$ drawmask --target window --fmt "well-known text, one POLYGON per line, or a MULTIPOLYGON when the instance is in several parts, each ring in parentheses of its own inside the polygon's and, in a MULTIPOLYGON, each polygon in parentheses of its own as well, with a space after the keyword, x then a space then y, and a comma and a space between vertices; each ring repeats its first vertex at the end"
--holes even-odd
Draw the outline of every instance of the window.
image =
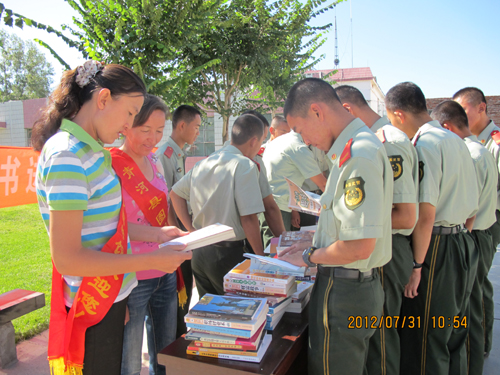
POLYGON ((214 122, 214 117, 208 118, 202 118, 202 124, 199 129, 200 133, 195 143, 189 148, 185 150, 186 156, 207 156, 215 151, 215 145, 214 122))
POLYGON ((31 145, 31 139, 32 133, 32 129, 25 129, 26 131, 26 144, 25 142, 26 147, 30 147, 31 145))

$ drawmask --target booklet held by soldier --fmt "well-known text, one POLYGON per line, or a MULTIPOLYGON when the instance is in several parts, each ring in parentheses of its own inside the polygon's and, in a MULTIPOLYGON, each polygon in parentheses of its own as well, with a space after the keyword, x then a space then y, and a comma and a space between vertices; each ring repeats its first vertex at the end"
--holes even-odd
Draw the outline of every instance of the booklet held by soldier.
POLYGON ((313 193, 307 192, 302 189, 292 181, 285 177, 289 187, 290 196, 289 200, 288 207, 293 210, 302 212, 316 216, 320 216, 321 205, 319 200, 320 196, 313 193))
POLYGON ((236 236, 232 227, 217 223, 195 231, 185 236, 179 237, 167 242, 160 244, 159 247, 162 247, 170 245, 188 245, 183 251, 187 251, 210 245, 222 241, 230 240, 236 236))

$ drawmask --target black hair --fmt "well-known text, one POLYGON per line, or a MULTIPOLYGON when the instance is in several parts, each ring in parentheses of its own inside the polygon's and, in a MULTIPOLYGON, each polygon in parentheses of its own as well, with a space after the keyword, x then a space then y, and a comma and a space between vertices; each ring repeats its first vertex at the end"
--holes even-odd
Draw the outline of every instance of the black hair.
POLYGON ((253 115, 249 114, 245 114, 238 117, 235 121, 232 127, 231 134, 231 142, 237 145, 242 145, 249 141, 251 138, 255 137, 259 138, 263 136, 264 132, 264 125, 261 120, 257 117, 253 115))
POLYGON ((283 123, 287 124, 286 118, 280 115, 275 115, 273 118, 271 123, 271 127, 275 128, 276 127, 281 123, 283 123))
POLYGON ((296 83, 289 91, 284 107, 284 117, 293 116, 306 117, 307 112, 311 104, 315 102, 321 102, 327 104, 332 104, 336 102, 341 103, 333 87, 324 80, 316 78, 306 78, 296 83))
POLYGON ((385 100, 385 105, 389 111, 401 110, 412 114, 417 115, 427 111, 426 99, 421 89, 415 84, 411 82, 404 82, 398 84, 390 89, 387 94, 385 100))
POLYGON ((243 112, 242 115, 248 114, 253 115, 259 118, 262 122, 264 126, 265 127, 269 127, 270 125, 268 121, 265 116, 258 112, 254 110, 247 110, 243 112))
POLYGON ((149 94, 147 94, 144 99, 144 103, 139 113, 135 116, 133 126, 131 127, 139 127, 145 124, 151 115, 155 110, 159 110, 163 112, 167 118, 170 114, 168 107, 162 99, 156 96, 149 94))
POLYGON ((116 64, 106 65, 94 75, 84 87, 80 87, 76 82, 77 68, 72 70, 65 71, 62 76, 61 81, 57 87, 50 96, 47 106, 43 109, 41 114, 33 126, 31 142, 32 146, 35 151, 40 151, 48 139, 58 131, 64 118, 71 119, 76 115, 84 104, 91 99, 94 92, 99 89, 106 88, 110 90, 112 97, 123 95, 136 93, 142 96, 146 95, 146 88, 144 83, 139 76, 135 74, 132 70, 124 66, 116 64))
POLYGON ((360 91, 356 88, 352 86, 348 85, 342 85, 335 88, 335 91, 339 98, 342 104, 348 102, 360 107, 369 106, 366 100, 360 91))
POLYGON ((461 105, 456 102, 452 100, 447 100, 438 104, 431 113, 431 117, 436 120, 442 125, 446 123, 450 123, 456 126, 460 129, 468 128, 468 120, 467 115, 465 111, 461 105))
POLYGON ((183 122, 189 123, 199 114, 201 118, 201 111, 196 108, 192 106, 188 105, 182 105, 175 109, 173 113, 172 118, 172 125, 173 129, 175 129, 180 121, 185 121, 183 122))
MULTIPOLYGON (((472 105, 476 106, 482 103, 487 104, 486 98, 483 92, 479 89, 475 87, 466 87, 456 92, 453 96, 452 100, 457 100, 461 98, 465 99, 466 102, 472 105)), ((485 112, 487 113, 487 107, 485 112)))

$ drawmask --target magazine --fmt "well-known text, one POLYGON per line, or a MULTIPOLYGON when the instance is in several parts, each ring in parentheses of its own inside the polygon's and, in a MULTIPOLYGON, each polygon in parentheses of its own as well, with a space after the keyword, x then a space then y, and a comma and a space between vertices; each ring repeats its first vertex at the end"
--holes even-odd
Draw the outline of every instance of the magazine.
POLYGON ((320 196, 314 193, 306 192, 293 182, 285 177, 289 187, 289 200, 288 207, 293 210, 302 212, 316 216, 320 216, 321 204, 319 200, 320 196))

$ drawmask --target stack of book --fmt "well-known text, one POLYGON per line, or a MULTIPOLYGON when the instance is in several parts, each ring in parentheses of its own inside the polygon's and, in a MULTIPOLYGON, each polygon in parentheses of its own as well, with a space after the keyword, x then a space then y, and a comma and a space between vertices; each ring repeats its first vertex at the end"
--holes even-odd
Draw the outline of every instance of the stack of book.
MULTIPOLYGON (((252 262, 261 262, 260 258, 266 258, 252 255, 252 259, 247 260, 239 264, 224 276, 224 290, 227 295, 239 295, 247 297, 260 298, 265 297, 269 306, 265 328, 270 331, 274 330, 277 325, 283 316, 288 306, 292 301, 292 296, 297 290, 297 284, 294 276, 280 273, 273 269, 273 272, 260 272, 259 268, 252 267, 252 262)), ((285 271, 284 267, 278 268, 278 271, 285 271)))
POLYGON ((310 297, 314 283, 306 281, 297 281, 297 291, 292 295, 291 302, 286 308, 286 312, 297 313, 301 313, 307 305, 310 299, 310 297))
POLYGON ((187 349, 187 354, 252 362, 260 362, 270 344, 272 335, 265 333, 265 328, 269 307, 265 298, 248 298, 237 296, 222 296, 207 294, 188 312, 184 319, 189 330, 185 337, 190 342, 187 349))

